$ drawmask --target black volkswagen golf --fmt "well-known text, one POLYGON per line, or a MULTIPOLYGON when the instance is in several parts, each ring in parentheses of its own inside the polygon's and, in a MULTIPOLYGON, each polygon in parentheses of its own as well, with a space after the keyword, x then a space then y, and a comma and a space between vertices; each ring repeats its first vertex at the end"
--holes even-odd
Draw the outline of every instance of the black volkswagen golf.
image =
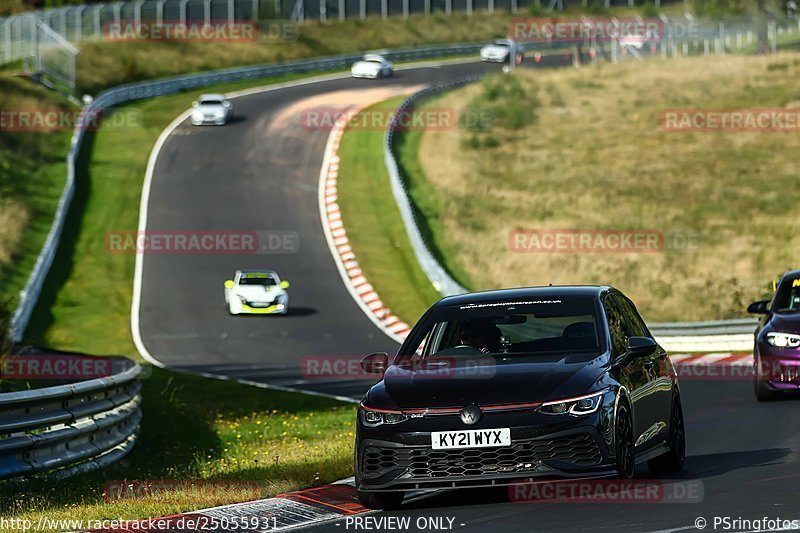
POLYGON ((407 491, 431 489, 497 486, 542 476, 574 477, 633 476, 636 464, 645 461, 656 473, 683 469, 685 437, 678 377, 665 351, 655 341, 630 299, 611 287, 548 287, 490 291, 446 297, 431 307, 417 323, 390 364, 387 353, 370 354, 361 363, 366 372, 382 374, 382 378, 369 389, 359 406, 355 451, 356 485, 364 506, 383 510, 400 505, 407 491))

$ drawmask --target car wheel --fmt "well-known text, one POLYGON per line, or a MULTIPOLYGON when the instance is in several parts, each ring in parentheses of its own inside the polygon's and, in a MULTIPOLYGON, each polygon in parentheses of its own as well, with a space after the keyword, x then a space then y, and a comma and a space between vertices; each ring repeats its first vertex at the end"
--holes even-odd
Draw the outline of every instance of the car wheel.
POLYGON ((618 409, 616 418, 615 437, 616 467, 618 475, 624 479, 633 479, 635 471, 635 448, 633 426, 632 418, 630 410, 627 404, 621 403, 618 409))
POLYGON ((401 492, 366 492, 358 491, 359 500, 362 505, 370 509, 379 510, 390 510, 399 508, 403 501, 405 495, 401 492))
POLYGON ((671 408, 670 420, 669 439, 670 451, 648 461, 648 466, 651 472, 655 474, 679 471, 683 469, 685 458, 685 429, 681 401, 677 391, 673 396, 671 408))
POLYGON ((759 402, 766 402, 778 400, 781 396, 781 392, 771 390, 768 386, 764 381, 759 379, 756 374, 754 378, 754 390, 756 397, 759 402))

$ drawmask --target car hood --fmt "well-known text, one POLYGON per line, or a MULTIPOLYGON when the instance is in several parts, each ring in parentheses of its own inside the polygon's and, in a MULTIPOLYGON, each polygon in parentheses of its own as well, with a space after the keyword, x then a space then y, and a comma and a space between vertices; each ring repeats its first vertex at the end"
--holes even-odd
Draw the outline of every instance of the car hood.
POLYGON ((800 334, 800 313, 777 313, 772 315, 769 321, 770 330, 779 332, 800 334))
POLYGON ((366 403, 371 407, 395 409, 457 407, 473 403, 480 406, 513 403, 525 403, 564 398, 590 392, 607 369, 605 356, 572 355, 564 357, 538 357, 535 361, 530 358, 520 362, 496 361, 491 357, 469 363, 453 358, 446 358, 441 367, 412 368, 395 365, 390 366, 382 379, 369 390, 366 403))
POLYGON ((352 71, 365 72, 377 72, 382 66, 373 62, 368 62, 362 61, 360 62, 356 62, 352 67, 352 71))
POLYGON ((272 286, 268 287, 259 285, 249 285, 247 286, 240 286, 235 289, 236 294, 244 298, 249 301, 259 301, 272 300, 284 291, 278 286, 272 286))
POLYGON ((223 113, 226 111, 225 107, 221 105, 201 105, 196 108, 196 111, 205 114, 213 114, 222 112, 223 113))
POLYGON ((497 55, 501 55, 505 54, 509 52, 509 48, 507 47, 495 45, 488 45, 481 48, 481 53, 486 54, 497 55))

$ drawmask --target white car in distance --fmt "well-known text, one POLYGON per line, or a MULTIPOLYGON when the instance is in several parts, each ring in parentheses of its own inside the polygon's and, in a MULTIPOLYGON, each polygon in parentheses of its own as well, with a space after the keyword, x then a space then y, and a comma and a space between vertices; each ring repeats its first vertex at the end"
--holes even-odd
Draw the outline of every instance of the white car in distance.
POLYGON ((191 116, 191 123, 196 126, 207 124, 224 125, 232 115, 233 110, 232 105, 228 99, 222 94, 204 94, 199 97, 198 100, 192 103, 193 110, 191 116))
POLYGON ((508 62, 511 51, 512 42, 507 39, 499 39, 490 44, 482 47, 480 51, 480 57, 481 61, 488 62, 504 63, 508 62))
POLYGON ((382 56, 377 54, 367 54, 359 61, 353 64, 351 68, 351 73, 354 78, 369 78, 374 79, 391 76, 394 72, 394 68, 392 64, 382 56))
POLYGON ((276 272, 272 270, 238 270, 232 279, 224 281, 224 292, 226 307, 230 315, 249 314, 286 314, 288 310, 288 295, 289 281, 281 280, 276 272))

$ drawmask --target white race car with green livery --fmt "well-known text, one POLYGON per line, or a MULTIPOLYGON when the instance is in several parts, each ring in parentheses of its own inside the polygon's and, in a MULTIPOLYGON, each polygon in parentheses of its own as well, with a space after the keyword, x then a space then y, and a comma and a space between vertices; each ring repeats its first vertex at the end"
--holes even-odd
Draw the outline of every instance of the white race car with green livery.
POLYGON ((226 307, 230 315, 249 314, 286 314, 288 310, 288 294, 289 282, 281 280, 276 272, 271 270, 238 270, 232 280, 225 281, 224 288, 226 307))

